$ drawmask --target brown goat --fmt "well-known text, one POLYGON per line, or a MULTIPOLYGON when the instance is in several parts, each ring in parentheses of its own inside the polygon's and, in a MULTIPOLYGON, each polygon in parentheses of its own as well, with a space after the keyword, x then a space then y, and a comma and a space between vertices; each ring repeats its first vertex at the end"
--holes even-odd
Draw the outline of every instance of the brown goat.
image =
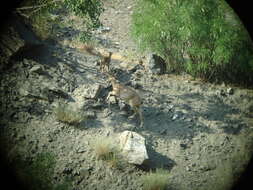
MULTIPOLYGON (((111 95, 122 100, 126 103, 131 106, 131 107, 134 111, 134 115, 131 117, 133 117, 137 114, 139 115, 140 123, 140 127, 143 127, 143 118, 141 110, 142 101, 138 93, 132 88, 128 86, 126 86, 122 84, 118 81, 112 75, 108 74, 107 73, 108 78, 112 85, 112 91, 110 91, 107 97, 107 101, 111 95)), ((110 107, 110 103, 109 101, 109 105, 110 107)))
POLYGON ((99 67, 100 65, 100 71, 102 72, 106 72, 104 71, 109 72, 111 59, 112 53, 113 52, 109 52, 109 56, 107 57, 108 56, 104 56, 98 61, 99 67))
POLYGON ((100 57, 100 59, 97 63, 98 66, 99 64, 100 71, 103 72, 109 72, 111 59, 113 53, 111 52, 110 51, 108 56, 102 54, 93 47, 89 45, 84 45, 80 48, 82 49, 89 53, 89 54, 100 57))

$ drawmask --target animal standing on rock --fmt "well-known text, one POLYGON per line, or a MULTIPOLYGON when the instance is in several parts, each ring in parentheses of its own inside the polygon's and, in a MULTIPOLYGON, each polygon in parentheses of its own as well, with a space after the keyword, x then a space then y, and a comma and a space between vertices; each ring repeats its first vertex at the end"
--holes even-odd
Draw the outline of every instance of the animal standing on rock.
POLYGON ((108 56, 102 55, 101 53, 94 49, 94 47, 88 45, 84 45, 80 48, 82 49, 89 53, 89 54, 94 55, 100 57, 100 59, 101 60, 97 61, 97 65, 101 66, 100 67, 100 71, 103 72, 109 72, 111 59, 112 55, 112 52, 110 52, 109 51, 108 56))
POLYGON ((106 69, 107 67, 106 72, 109 72, 111 59, 112 53, 113 52, 109 52, 109 53, 108 57, 105 57, 105 56, 97 62, 98 64, 99 66, 100 64, 100 70, 101 72, 105 72, 105 67, 106 69))
MULTIPOLYGON (((140 121, 140 127, 143 127, 143 118, 141 110, 142 101, 141 98, 137 92, 132 88, 124 85, 117 81, 115 77, 107 73, 105 74, 108 76, 108 80, 111 82, 112 86, 112 91, 110 91, 106 99, 108 101, 110 96, 113 96, 122 100, 126 103, 131 106, 131 107, 134 111, 134 113, 131 117, 133 118, 138 113, 140 121)), ((110 106, 110 101, 109 103, 109 108, 110 106)))

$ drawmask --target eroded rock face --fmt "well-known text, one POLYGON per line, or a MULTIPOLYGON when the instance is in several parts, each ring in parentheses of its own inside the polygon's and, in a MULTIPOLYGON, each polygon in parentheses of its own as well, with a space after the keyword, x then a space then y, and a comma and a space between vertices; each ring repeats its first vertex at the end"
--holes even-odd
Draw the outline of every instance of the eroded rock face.
POLYGON ((145 160, 149 159, 146 148, 145 143, 145 138, 138 134, 138 133, 130 131, 123 131, 119 136, 120 147, 123 155, 129 163, 134 164, 140 165, 143 164, 145 160))
POLYGON ((8 23, 4 28, 4 30, 1 30, 0 45, 0 69, 6 67, 11 57, 15 56, 19 54, 22 54, 24 51, 32 53, 32 51, 36 50, 38 46, 39 47, 44 45, 43 44, 31 29, 32 28, 25 24, 23 20, 19 16, 15 15, 14 15, 10 18, 9 19, 8 23))

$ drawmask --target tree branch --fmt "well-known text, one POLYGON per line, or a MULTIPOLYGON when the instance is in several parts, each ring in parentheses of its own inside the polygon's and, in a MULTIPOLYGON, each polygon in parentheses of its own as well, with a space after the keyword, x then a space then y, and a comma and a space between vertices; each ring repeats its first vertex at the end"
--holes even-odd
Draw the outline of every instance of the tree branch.
POLYGON ((53 1, 39 5, 29 6, 16 8, 16 11, 20 11, 32 9, 45 7, 49 5, 50 4, 51 4, 63 1, 64 0, 55 0, 53 1))

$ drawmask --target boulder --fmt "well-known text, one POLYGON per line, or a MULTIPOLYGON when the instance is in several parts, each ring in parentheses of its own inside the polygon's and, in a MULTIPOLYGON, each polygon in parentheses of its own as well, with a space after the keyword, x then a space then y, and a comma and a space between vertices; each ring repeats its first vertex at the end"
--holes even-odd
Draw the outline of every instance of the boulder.
POLYGON ((40 74, 43 73, 44 69, 41 65, 35 65, 28 71, 31 73, 36 73, 40 74))
MULTIPOLYGON (((103 97, 100 96, 105 96, 104 94, 105 88, 101 85, 96 83, 94 84, 84 84, 80 86, 74 90, 72 95, 71 96, 73 100, 74 101, 70 103, 79 110, 81 110, 85 111, 89 109, 101 109, 103 106, 103 102, 98 101, 103 97)), ((91 117, 93 117, 92 115, 91 117)))
POLYGON ((153 74, 164 74, 166 71, 166 63, 164 59, 159 56, 155 54, 149 54, 147 58, 146 67, 147 71, 153 74))
POLYGON ((100 92, 102 88, 103 87, 99 84, 85 84, 75 89, 75 91, 73 93, 74 99, 78 100, 79 101, 83 101, 85 99, 94 99, 98 98, 100 92))
POLYGON ((143 164, 145 161, 149 159, 146 148, 145 143, 145 138, 138 134, 138 133, 130 131, 123 131, 119 136, 119 140, 120 148, 122 152, 123 157, 127 160, 128 163, 139 165, 143 164))

